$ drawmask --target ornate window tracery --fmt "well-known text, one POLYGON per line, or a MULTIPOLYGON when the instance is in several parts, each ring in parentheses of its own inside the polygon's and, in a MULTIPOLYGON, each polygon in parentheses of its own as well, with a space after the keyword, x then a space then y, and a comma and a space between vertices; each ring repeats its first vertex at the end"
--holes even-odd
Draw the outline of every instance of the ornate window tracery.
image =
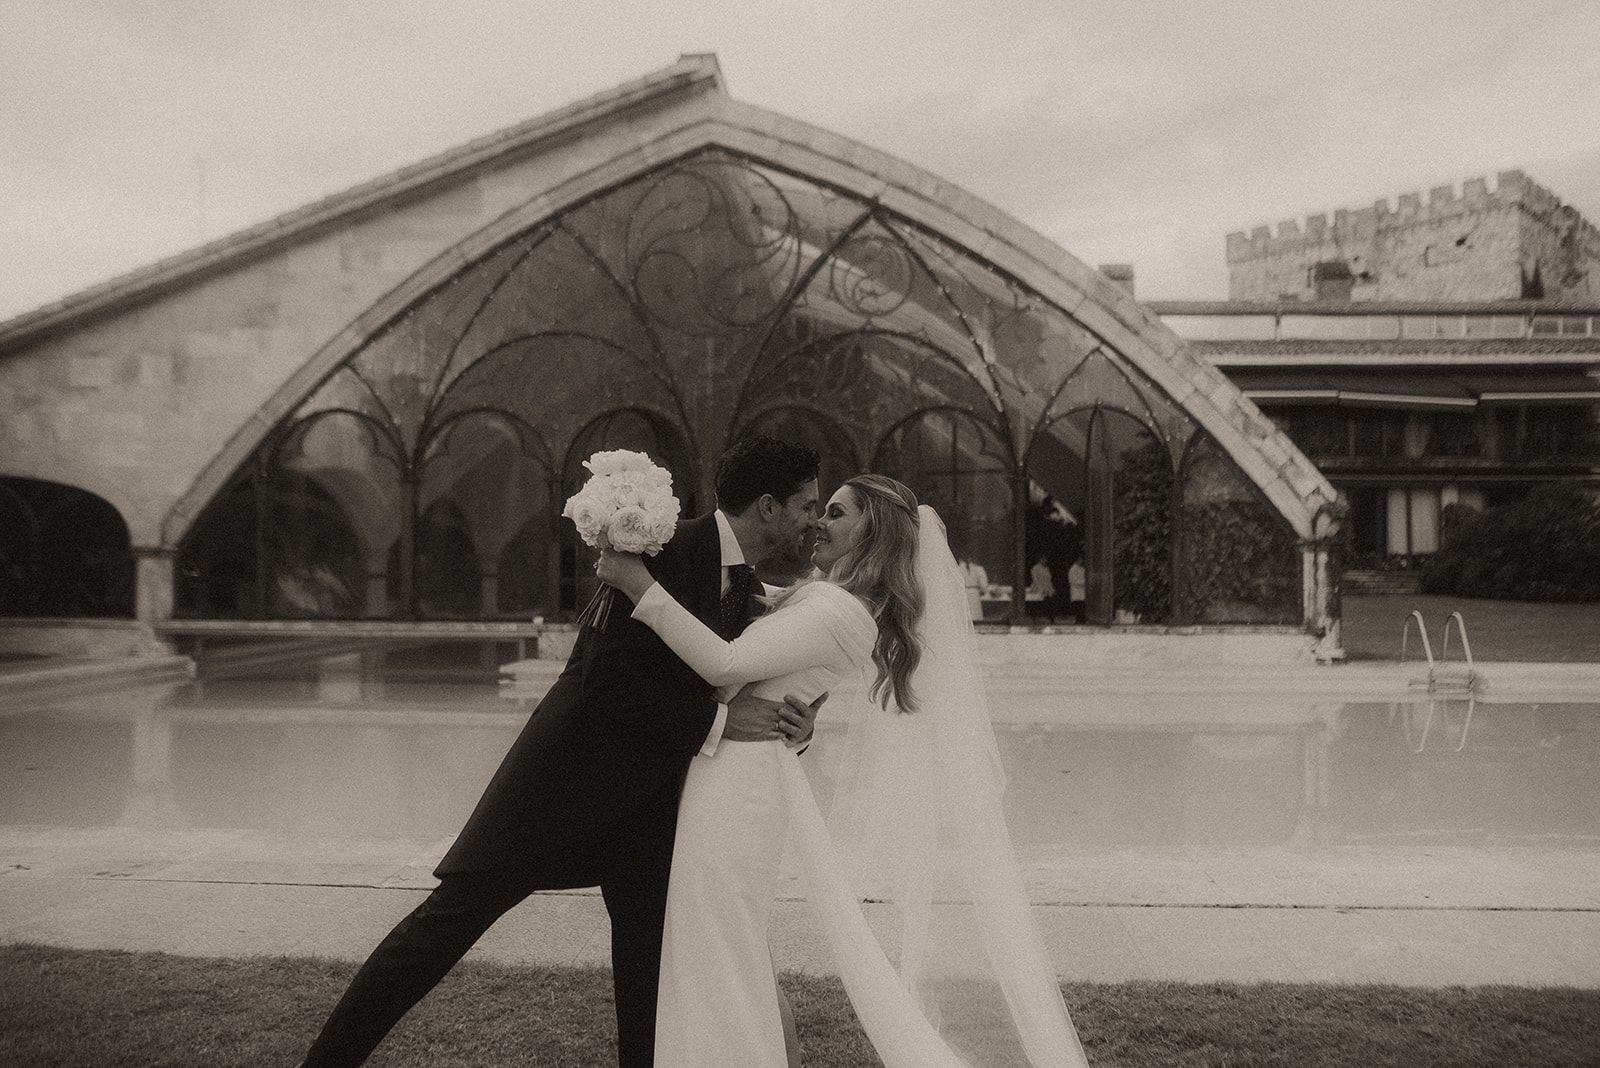
MULTIPOLYGON (((715 459, 737 436, 755 429, 803 440, 824 455, 824 492, 864 461, 903 478, 942 510, 960 549, 983 565, 1000 597, 991 597, 991 618, 1023 619, 1038 557, 1028 535, 1028 515, 1042 493, 1072 514, 1096 620, 1222 619, 1234 611, 1188 589, 1180 555, 1185 450, 1198 431, 1194 420, 1106 339, 980 257, 864 198, 719 148, 670 162, 544 220, 470 265, 373 334, 278 425, 191 530, 180 551, 180 577, 206 574, 206 597, 180 589, 180 610, 193 615, 275 615, 271 591, 285 573, 316 574, 269 517, 290 474, 336 502, 349 536, 317 543, 337 558, 339 586, 323 599, 342 613, 386 617, 569 617, 582 602, 588 570, 558 511, 581 475, 581 460, 597 448, 641 448, 671 469, 687 515, 710 506, 715 459), (257 547, 247 566, 219 567, 228 532, 249 526, 253 515, 257 547)), ((1218 449, 1213 460, 1247 481, 1218 449)), ((1065 567, 1058 547, 1046 567, 1065 567)))

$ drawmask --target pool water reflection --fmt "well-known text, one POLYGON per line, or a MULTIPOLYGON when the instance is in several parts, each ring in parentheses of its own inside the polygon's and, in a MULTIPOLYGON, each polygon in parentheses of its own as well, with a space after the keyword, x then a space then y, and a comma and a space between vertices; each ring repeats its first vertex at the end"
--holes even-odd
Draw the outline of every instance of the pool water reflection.
MULTIPOLYGON (((998 739, 1009 779, 1008 810, 1023 858, 1077 848, 1151 850, 1447 843, 1600 847, 1600 705, 1442 702, 1340 703, 1285 697, 1267 715, 1255 700, 1147 694, 1119 709, 1116 695, 1085 695, 1039 722, 1001 721, 998 739)), ((247 676, 102 695, 0 714, 0 825, 256 830, 288 835, 434 838, 456 832, 535 702, 508 698, 491 669, 415 652, 348 654, 247 676)), ((820 789, 827 793, 836 728, 824 723, 809 764, 820 789)))

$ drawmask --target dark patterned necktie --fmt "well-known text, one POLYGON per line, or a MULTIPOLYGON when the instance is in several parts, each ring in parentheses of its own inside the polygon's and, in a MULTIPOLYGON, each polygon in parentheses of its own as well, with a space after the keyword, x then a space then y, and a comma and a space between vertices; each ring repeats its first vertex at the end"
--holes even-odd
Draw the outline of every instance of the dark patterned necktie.
POLYGON ((718 630, 725 639, 735 638, 742 632, 749 620, 749 598, 754 585, 755 571, 749 564, 732 564, 728 566, 729 586, 719 605, 718 630))

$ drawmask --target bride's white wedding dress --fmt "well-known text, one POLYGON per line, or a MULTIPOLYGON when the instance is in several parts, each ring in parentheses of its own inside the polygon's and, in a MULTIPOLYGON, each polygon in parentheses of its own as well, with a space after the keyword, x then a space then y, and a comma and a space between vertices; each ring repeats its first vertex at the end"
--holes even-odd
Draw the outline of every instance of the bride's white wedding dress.
MULTIPOLYGON (((654 1060, 662 1068, 785 1068, 787 1061, 767 930, 786 841, 793 843, 814 909, 858 1018, 887 1068, 928 1068, 1012 1064, 1068 1068, 1086 1063, 1031 917, 999 807, 1003 784, 977 669, 962 582, 936 514, 922 508, 918 568, 927 601, 919 631, 924 659, 912 681, 921 706, 915 714, 864 706, 846 737, 831 834, 796 754, 782 742, 725 743, 691 763, 680 808, 664 932, 654 1060), (882 945, 860 910, 863 892, 892 909, 899 922, 882 945)), ((837 585, 816 580, 795 591, 777 610, 755 620, 735 642, 725 642, 656 585, 642 596, 633 615, 650 626, 700 675, 729 694, 750 681, 769 700, 849 689, 872 674, 876 626, 865 605, 837 585)))
MULTIPOLYGON (((768 941, 768 925, 791 813, 783 783, 786 771, 801 773, 795 754, 782 742, 722 742, 713 756, 697 756, 691 763, 680 806, 665 921, 654 1061, 663 1068, 739 1066, 785 1068, 787 1061, 768 941)), ((796 591, 780 611, 753 620, 736 642, 724 642, 655 585, 641 598, 633 614, 663 635, 677 652, 726 698, 746 683, 761 680, 754 694, 780 702, 791 692, 811 700, 868 668, 877 626, 864 606, 840 586, 815 581, 796 591)))

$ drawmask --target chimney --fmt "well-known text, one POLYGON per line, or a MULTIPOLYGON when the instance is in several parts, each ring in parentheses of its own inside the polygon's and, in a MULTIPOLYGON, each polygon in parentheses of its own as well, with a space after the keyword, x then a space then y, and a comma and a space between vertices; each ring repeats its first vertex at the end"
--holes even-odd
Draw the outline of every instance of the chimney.
POLYGON ((1135 273, 1133 264, 1101 264, 1098 268, 1108 279, 1125 289, 1130 296, 1134 296, 1135 288, 1135 273))

